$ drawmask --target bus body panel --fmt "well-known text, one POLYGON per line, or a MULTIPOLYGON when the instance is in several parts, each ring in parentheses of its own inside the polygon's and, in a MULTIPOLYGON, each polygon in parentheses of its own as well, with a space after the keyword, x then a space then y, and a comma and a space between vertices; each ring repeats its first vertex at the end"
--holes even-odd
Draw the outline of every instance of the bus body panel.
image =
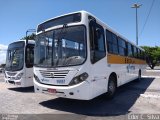
POLYGON ((57 97, 61 97, 74 99, 85 100, 89 100, 93 98, 91 93, 90 86, 88 82, 84 82, 79 84, 78 85, 69 87, 70 86, 50 86, 42 84, 39 84, 34 78, 34 88, 36 93, 43 93, 50 94, 55 96, 56 95, 57 97), (55 92, 49 92, 50 88, 51 90, 55 90, 55 92))
POLYGON ((13 84, 18 87, 29 87, 33 86, 33 72, 30 71, 33 71, 33 68, 26 68, 28 69, 24 68, 22 69, 24 70, 17 71, 11 72, 13 71, 5 71, 5 82, 8 83, 13 84), (22 73, 23 73, 23 75, 21 79, 17 80, 15 80, 16 76, 21 73, 22 73), (8 74, 16 74, 12 76, 8 74))
POLYGON ((25 80, 24 80, 26 87, 29 86, 27 87, 32 86, 33 86, 33 68, 29 68, 25 69, 25 80))

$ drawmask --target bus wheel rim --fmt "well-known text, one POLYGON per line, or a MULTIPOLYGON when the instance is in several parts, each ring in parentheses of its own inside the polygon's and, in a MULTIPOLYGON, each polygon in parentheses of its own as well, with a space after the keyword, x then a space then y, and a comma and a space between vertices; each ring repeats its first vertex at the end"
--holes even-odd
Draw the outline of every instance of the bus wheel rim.
POLYGON ((108 89, 109 87, 109 92, 112 93, 114 93, 115 89, 115 85, 113 81, 110 81, 109 85, 108 89))

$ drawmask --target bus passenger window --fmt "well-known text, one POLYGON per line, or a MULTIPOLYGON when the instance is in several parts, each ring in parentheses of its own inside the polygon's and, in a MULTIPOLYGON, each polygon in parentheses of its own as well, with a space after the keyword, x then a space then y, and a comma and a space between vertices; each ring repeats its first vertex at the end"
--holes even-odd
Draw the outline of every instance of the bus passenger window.
POLYGON ((137 54, 139 60, 140 58, 140 49, 137 48, 138 53, 137 51, 137 54))
POLYGON ((128 44, 128 55, 129 57, 133 57, 133 47, 129 42, 128 44))
POLYGON ((126 48, 126 43, 122 38, 118 37, 118 42, 119 54, 123 56, 126 56, 127 53, 126 48))
POLYGON ((109 49, 107 49, 109 53, 118 54, 118 50, 117 37, 115 34, 107 30, 106 29, 106 34, 107 44, 107 48, 109 49))
POLYGON ((138 52, 136 47, 134 45, 134 57, 137 58, 138 58, 138 52))

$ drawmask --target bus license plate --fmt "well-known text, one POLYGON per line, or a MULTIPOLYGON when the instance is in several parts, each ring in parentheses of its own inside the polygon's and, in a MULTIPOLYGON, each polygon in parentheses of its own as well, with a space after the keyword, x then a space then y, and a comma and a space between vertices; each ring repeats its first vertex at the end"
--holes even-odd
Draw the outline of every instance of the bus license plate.
POLYGON ((56 89, 48 89, 48 92, 51 93, 56 93, 56 89))

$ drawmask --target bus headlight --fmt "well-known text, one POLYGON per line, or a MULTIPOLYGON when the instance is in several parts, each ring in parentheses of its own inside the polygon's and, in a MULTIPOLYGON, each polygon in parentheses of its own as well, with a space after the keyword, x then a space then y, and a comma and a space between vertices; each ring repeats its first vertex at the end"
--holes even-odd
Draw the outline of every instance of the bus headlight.
POLYGON ((34 74, 34 79, 39 83, 41 83, 38 77, 34 74))
POLYGON ((74 85, 80 83, 84 81, 88 78, 88 75, 85 71, 85 73, 83 73, 73 78, 69 84, 70 85, 74 85))
POLYGON ((19 73, 15 78, 15 80, 18 80, 22 78, 23 74, 24 73, 19 73))

